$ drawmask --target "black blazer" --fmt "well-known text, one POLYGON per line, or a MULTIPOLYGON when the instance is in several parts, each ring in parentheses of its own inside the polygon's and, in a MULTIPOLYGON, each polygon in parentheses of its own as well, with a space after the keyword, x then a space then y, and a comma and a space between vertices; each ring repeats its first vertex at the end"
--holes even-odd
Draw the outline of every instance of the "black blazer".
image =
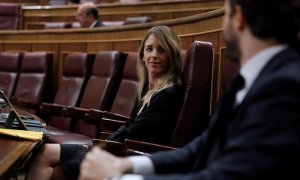
POLYGON ((150 157, 154 164, 157 175, 151 176, 146 176, 145 179, 162 179, 166 180, 199 179, 239 180, 296 179, 300 179, 300 100, 300 62, 299 55, 292 49, 287 49, 274 56, 267 64, 257 78, 243 101, 235 110, 231 115, 225 114, 215 114, 215 121, 211 122, 209 129, 184 147, 173 151, 155 153, 150 157))
POLYGON ((123 142, 126 139, 131 139, 157 143, 164 144, 169 144, 171 140, 171 136, 177 119, 178 113, 182 95, 181 87, 173 86, 160 91, 152 97, 150 102, 148 106, 142 110, 140 114, 137 114, 140 106, 138 106, 136 111, 131 120, 127 124, 123 126, 106 139, 110 140, 123 142))
POLYGON ((103 23, 102 22, 98 20, 94 26, 94 28, 97 27, 102 27, 103 25, 103 23))

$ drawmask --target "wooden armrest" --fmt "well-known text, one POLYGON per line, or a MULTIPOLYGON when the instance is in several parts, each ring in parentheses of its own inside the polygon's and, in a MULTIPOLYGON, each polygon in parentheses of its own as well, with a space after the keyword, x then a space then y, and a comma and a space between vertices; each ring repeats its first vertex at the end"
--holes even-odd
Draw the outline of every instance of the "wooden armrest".
POLYGON ((114 141, 110 141, 98 139, 93 139, 92 143, 92 147, 99 146, 101 148, 106 150, 115 155, 120 156, 124 156, 123 149, 123 144, 120 142, 114 141))
POLYGON ((85 119, 88 123, 96 125, 98 125, 101 119, 104 112, 96 109, 90 109, 88 113, 85 115, 85 119))
POLYGON ((100 135, 99 139, 100 138, 102 140, 106 140, 108 136, 109 136, 113 133, 111 132, 101 132, 100 135))
POLYGON ((30 109, 39 110, 39 108, 41 105, 41 103, 29 101, 29 100, 22 99, 16 98, 12 98, 11 101, 13 104, 18 106, 23 107, 30 109))
POLYGON ((127 149, 132 149, 129 151, 138 151, 144 153, 152 153, 157 151, 166 150, 172 150, 177 149, 174 147, 163 145, 152 143, 141 141, 132 140, 128 139, 125 139, 124 144, 124 148, 127 152, 127 149))
POLYGON ((63 110, 67 108, 67 106, 56 104, 46 103, 42 103, 39 110, 40 112, 40 113, 44 114, 48 114, 62 116, 62 114, 63 110))
POLYGON ((124 149, 123 152, 124 150, 124 155, 127 156, 139 155, 143 155, 150 156, 150 154, 148 153, 143 152, 134 150, 132 149, 124 149))
POLYGON ((122 115, 110 112, 104 111, 102 117, 103 118, 112 119, 126 122, 131 118, 123 115, 122 115))
POLYGON ((62 116, 65 117, 70 117, 81 118, 85 118, 86 115, 89 111, 89 109, 82 108, 76 107, 68 107, 64 109, 63 108, 62 116))
POLYGON ((126 123, 123 121, 116 120, 112 119, 102 118, 100 122, 100 127, 101 131, 104 131, 113 132, 117 130, 123 125, 126 123))

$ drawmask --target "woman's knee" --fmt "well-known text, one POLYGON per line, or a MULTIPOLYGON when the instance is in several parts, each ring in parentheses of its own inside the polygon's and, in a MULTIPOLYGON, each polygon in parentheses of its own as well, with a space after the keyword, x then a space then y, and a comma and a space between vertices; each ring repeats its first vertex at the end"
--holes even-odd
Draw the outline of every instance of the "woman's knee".
POLYGON ((41 160, 46 162, 50 164, 48 165, 57 165, 59 163, 60 155, 60 145, 58 144, 44 144, 41 148, 40 154, 40 158, 41 160))

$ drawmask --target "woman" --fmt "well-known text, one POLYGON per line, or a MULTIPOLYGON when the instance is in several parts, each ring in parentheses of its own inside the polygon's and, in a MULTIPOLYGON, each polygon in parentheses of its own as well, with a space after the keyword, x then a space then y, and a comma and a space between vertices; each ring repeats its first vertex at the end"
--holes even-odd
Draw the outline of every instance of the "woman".
MULTIPOLYGON (((180 41, 178 37, 172 30, 165 26, 158 26, 150 29, 141 43, 138 53, 138 59, 137 68, 139 79, 139 86, 138 90, 139 104, 136 113, 127 124, 123 126, 118 130, 108 137, 108 140, 118 141, 122 142, 125 138, 165 144, 170 142, 172 132, 174 128, 176 121, 181 98, 181 72, 182 64, 180 52, 180 41)), ((87 150, 84 146, 79 145, 55 144, 45 144, 41 151, 36 157, 27 175, 27 179, 51 179, 56 170, 62 169, 65 179, 77 179, 79 172, 79 166, 87 150)))

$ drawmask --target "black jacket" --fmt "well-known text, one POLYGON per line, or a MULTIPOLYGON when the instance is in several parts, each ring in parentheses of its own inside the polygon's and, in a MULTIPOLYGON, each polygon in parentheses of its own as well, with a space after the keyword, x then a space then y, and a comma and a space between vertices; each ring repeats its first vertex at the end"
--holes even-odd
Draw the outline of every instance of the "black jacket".
POLYGON ((150 142, 164 144, 169 144, 170 142, 172 133, 176 122, 182 95, 180 87, 173 86, 165 89, 159 92, 153 96, 148 107, 144 108, 141 113, 137 115, 140 105, 137 109, 135 115, 133 115, 132 119, 118 130, 108 137, 108 140, 121 141, 128 139, 140 140, 150 142))

